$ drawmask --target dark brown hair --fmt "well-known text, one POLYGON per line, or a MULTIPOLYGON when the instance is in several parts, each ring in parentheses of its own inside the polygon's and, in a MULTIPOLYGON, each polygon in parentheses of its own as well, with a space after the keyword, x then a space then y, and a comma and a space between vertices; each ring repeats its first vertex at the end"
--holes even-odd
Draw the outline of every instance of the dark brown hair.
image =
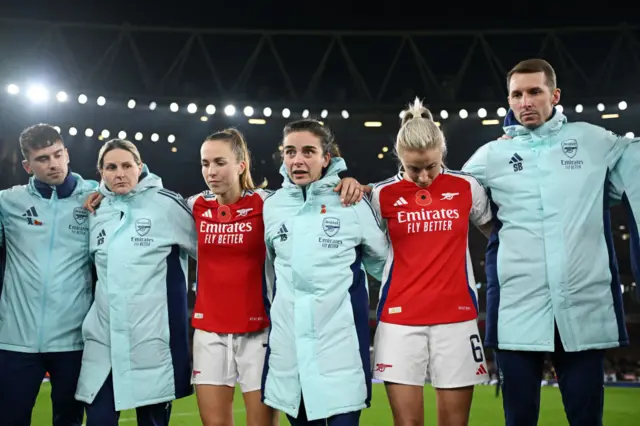
POLYGON ((509 91, 510 82, 512 75, 517 73, 524 74, 529 74, 542 72, 545 76, 546 84, 552 92, 557 86, 557 80, 555 70, 546 60, 534 58, 535 59, 528 59, 520 62, 510 70, 507 76, 507 88, 509 91))
POLYGON ((292 133, 301 132, 308 132, 319 138, 321 142, 322 150, 323 155, 329 153, 331 157, 338 158, 342 156, 339 148, 335 141, 335 138, 331 130, 315 119, 304 119, 302 120, 292 122, 286 125, 283 131, 283 138, 292 133))
POLYGON ((59 132, 52 125, 41 123, 29 127, 23 130, 19 137, 19 141, 20 149, 25 160, 28 160, 30 151, 49 147, 58 142, 64 142, 59 132))

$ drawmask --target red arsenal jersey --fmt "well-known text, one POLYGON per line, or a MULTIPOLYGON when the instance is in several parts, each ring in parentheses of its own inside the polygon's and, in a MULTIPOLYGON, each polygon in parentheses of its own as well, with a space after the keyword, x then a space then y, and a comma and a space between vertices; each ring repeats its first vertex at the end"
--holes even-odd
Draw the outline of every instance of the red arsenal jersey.
POLYGON ((227 205, 219 205, 214 194, 207 191, 189 199, 198 232, 197 286, 196 299, 192 322, 194 328, 217 333, 245 333, 261 330, 269 326, 263 295, 263 282, 266 254, 264 239, 263 210, 263 201, 267 193, 261 190, 245 192, 235 204, 227 205))
POLYGON ((404 325, 430 325, 461 322, 478 318, 477 291, 468 246, 469 220, 477 225, 487 224, 492 218, 489 200, 483 187, 470 175, 444 170, 428 188, 422 188, 398 175, 375 185, 371 195, 372 205, 380 215, 391 241, 391 248, 383 277, 377 314, 380 321, 404 325))

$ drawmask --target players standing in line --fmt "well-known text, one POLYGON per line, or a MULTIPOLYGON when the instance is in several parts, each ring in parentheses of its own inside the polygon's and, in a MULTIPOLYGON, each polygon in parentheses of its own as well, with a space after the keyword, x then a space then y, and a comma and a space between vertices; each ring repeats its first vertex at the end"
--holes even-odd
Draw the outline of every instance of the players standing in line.
POLYGON ((372 205, 381 217, 392 246, 385 269, 377 312, 379 321, 374 341, 374 377, 384 381, 394 418, 394 425, 424 425, 423 388, 428 375, 436 392, 438 425, 459 426, 468 425, 474 385, 488 381, 488 374, 477 323, 478 312, 477 293, 468 246, 469 220, 488 236, 492 230, 489 198, 480 183, 471 176, 445 169, 443 161, 446 151, 445 137, 434 122, 431 113, 416 99, 404 114, 395 149, 405 171, 374 186, 371 195, 372 205))
POLYGON ((369 301, 366 277, 362 264, 375 277, 380 279, 389 245, 368 202, 345 208, 334 190, 339 181, 338 173, 346 170, 346 164, 339 154, 330 130, 315 120, 303 120, 288 124, 284 130, 282 174, 284 178, 283 187, 265 200, 263 214, 268 258, 275 271, 268 294, 271 299, 270 319, 271 323, 263 385, 264 403, 286 413, 292 425, 315 425, 344 426, 358 425, 361 410, 371 403, 371 375, 369 349, 369 301))
POLYGON ((68 152, 58 131, 46 124, 38 124, 24 130, 19 139, 25 171, 32 175, 28 184, 0 191, 0 230, 0 243, 6 251, 6 265, 3 279, 0 283, 0 402, 1 424, 8 426, 27 426, 31 424, 31 414, 45 374, 48 370, 51 380, 51 395, 54 426, 78 426, 82 424, 84 407, 74 397, 80 369, 83 345, 81 331, 82 322, 92 302, 92 279, 88 237, 88 214, 81 207, 88 195, 98 187, 95 181, 86 181, 70 171, 68 152))
POLYGON ((90 215, 90 252, 95 264, 98 277, 94 302, 83 324, 84 350, 76 398, 86 403, 86 426, 117 426, 120 411, 136 408, 138 426, 168 426, 172 401, 192 394, 188 328, 187 287, 187 254, 196 257, 197 237, 190 210, 179 195, 164 189, 159 177, 144 172, 140 155, 135 145, 128 141, 115 139, 104 144, 99 153, 98 168, 102 177, 101 191, 105 197, 95 215, 90 215))
POLYGON ((195 330, 193 341, 193 376, 201 419, 204 426, 233 425, 233 400, 236 383, 240 384, 246 409, 247 426, 269 426, 278 424, 279 413, 261 402, 261 382, 267 343, 269 322, 263 296, 266 251, 264 242, 263 201, 269 192, 262 189, 264 185, 255 186, 250 171, 250 156, 243 136, 237 129, 227 129, 208 136, 201 146, 201 159, 202 173, 209 190, 188 199, 198 234, 198 285, 192 323, 195 330))
POLYGON ((538 421, 542 372, 545 353, 550 353, 557 373, 567 419, 572 426, 602 426, 604 390, 604 349, 628 345, 619 281, 605 190, 608 172, 615 167, 626 147, 639 141, 618 136, 600 127, 585 123, 568 123, 566 117, 553 107, 561 100, 553 67, 542 59, 530 59, 517 64, 507 75, 510 111, 505 120, 505 132, 514 139, 493 141, 481 146, 462 169, 477 178, 490 193, 496 226, 490 239, 486 257, 487 289, 486 347, 496 348, 497 363, 501 374, 503 401, 507 426, 535 426, 538 421))

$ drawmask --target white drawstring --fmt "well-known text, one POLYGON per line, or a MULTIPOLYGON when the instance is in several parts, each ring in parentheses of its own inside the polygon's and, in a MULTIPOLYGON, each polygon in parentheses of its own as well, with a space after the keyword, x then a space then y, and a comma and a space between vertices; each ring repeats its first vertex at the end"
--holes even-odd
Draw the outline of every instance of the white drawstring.
POLYGON ((232 369, 233 347, 233 334, 230 333, 226 336, 228 336, 227 341, 228 339, 227 346, 227 367, 226 371, 227 373, 227 377, 231 375, 232 373, 232 369))

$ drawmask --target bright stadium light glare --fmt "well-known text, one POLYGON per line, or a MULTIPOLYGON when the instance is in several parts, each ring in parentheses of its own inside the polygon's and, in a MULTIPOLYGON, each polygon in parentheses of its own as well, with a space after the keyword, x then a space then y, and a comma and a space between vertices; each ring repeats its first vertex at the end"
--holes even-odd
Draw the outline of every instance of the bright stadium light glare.
POLYGON ((191 114, 193 114, 197 112, 197 105, 193 103, 190 103, 187 107, 187 112, 191 114))
POLYGON ((328 111, 325 109, 326 110, 322 110, 321 115, 322 118, 327 118, 328 114, 328 111))
POLYGON ((132 100, 129 100, 127 106, 131 109, 135 108, 136 104, 136 101, 134 99, 130 99, 132 100))
POLYGON ((118 138, 121 139, 126 139, 127 137, 127 133, 124 131, 120 131, 118 134, 118 138))
POLYGON ((109 138, 110 134, 109 130, 105 129, 101 132, 101 136, 105 139, 109 138))
POLYGON ((54 128, 59 134, 61 130, 60 127, 56 126, 54 126, 54 128))
POLYGON ((174 135, 172 134, 170 134, 167 139, 168 142, 170 143, 174 143, 176 139, 174 135))
POLYGON ((459 114, 460 118, 465 119, 468 117, 468 113, 465 109, 461 109, 459 112, 459 114))
POLYGON ((135 135, 135 140, 138 141, 142 140, 143 138, 143 134, 141 132, 137 132, 135 135))
POLYGON ((504 107, 500 107, 499 109, 498 107, 497 113, 499 117, 505 117, 507 113, 507 111, 504 107))
POLYGON ((224 113, 228 116, 232 116, 235 114, 236 110, 234 106, 232 105, 227 105, 224 109, 224 113))
POLYGON ((68 95, 63 91, 61 91, 56 94, 56 99, 60 102, 66 102, 68 99, 68 95))
POLYGON ((449 117, 449 113, 445 110, 442 110, 440 113, 440 117, 443 119, 447 119, 449 117))
POLYGON ((249 117, 253 115, 254 111, 253 107, 249 106, 246 106, 243 111, 245 115, 245 116, 249 117))
POLYGON ((307 109, 305 109, 302 113, 302 117, 306 119, 307 118, 309 117, 310 113, 311 112, 307 109))
POLYGON ((632 139, 635 137, 634 133, 632 132, 627 132, 625 135, 625 137, 632 139))
POLYGON ((216 110, 215 106, 210 104, 206 107, 205 111, 208 115, 212 115, 215 114, 216 110))
POLYGON ((578 113, 582 113, 584 108, 583 109, 583 105, 579 104, 577 104, 575 108, 575 112, 578 113))
POLYGON ((601 112, 605 110, 605 105, 603 103, 599 103, 597 106, 597 110, 601 112))
POLYGON ((153 142, 157 142, 159 139, 159 135, 157 133, 153 133, 151 136, 151 141, 153 142))
POLYGON ((263 115, 266 117, 270 117, 272 114, 272 109, 268 107, 265 107, 263 111, 263 115))
POLYGON ((557 106, 556 104, 556 110, 561 113, 563 113, 564 109, 562 105, 558 104, 557 106))
POLYGON ((179 107, 177 103, 174 102, 170 104, 170 111, 173 112, 177 112, 179 109, 179 107))
POLYGON ((104 106, 106 104, 106 100, 104 96, 99 96, 97 99, 97 105, 100 106, 104 106))
POLYGON ((289 117, 291 113, 291 112, 288 108, 284 108, 282 112, 283 119, 284 118, 289 118, 289 117))
POLYGON ((149 103, 149 109, 152 111, 156 109, 157 107, 157 103, 153 101, 149 103))
POLYGON ((78 102, 81 104, 86 104, 88 100, 87 96, 83 94, 80 94, 78 97, 78 102))
POLYGON ((348 119, 349 118, 349 114, 347 110, 343 110, 341 113, 341 114, 344 119, 348 119))
POLYGON ((87 128, 85 131, 85 136, 88 137, 92 137, 94 133, 92 129, 91 128, 87 128))
POLYGON ((7 92, 12 95, 15 95, 19 93, 19 88, 17 85, 13 84, 9 84, 7 87, 7 92))
POLYGON ((29 88, 27 92, 27 96, 32 102, 39 103, 47 101, 49 97, 49 93, 45 87, 41 85, 34 85, 29 88))
POLYGON ((627 108, 627 103, 625 101, 621 101, 618 105, 618 108, 621 110, 626 110, 627 108))
POLYGON ((485 118, 487 116, 487 112, 486 109, 482 108, 480 108, 477 113, 480 119, 481 118, 485 118))
POLYGON ((75 127, 71 127, 69 130, 69 134, 72 136, 78 135, 77 134, 77 129, 75 127))

